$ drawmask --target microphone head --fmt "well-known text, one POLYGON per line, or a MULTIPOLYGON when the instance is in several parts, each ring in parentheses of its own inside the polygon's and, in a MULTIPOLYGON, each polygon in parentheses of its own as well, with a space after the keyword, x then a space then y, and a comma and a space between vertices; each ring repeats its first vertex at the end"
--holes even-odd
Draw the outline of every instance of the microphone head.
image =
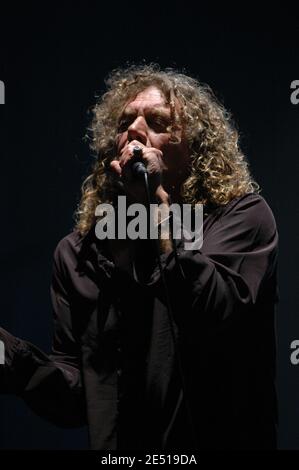
POLYGON ((133 156, 137 158, 139 157, 140 159, 142 155, 142 148, 138 146, 135 146, 133 149, 133 156))
POLYGON ((132 172, 135 177, 139 177, 144 175, 147 171, 144 163, 141 159, 142 153, 142 148, 138 146, 135 146, 133 150, 133 154, 134 160, 131 167, 132 172))
POLYGON ((131 169, 134 176, 136 177, 143 176, 147 171, 145 166, 143 162, 139 161, 135 161, 132 165, 131 169))

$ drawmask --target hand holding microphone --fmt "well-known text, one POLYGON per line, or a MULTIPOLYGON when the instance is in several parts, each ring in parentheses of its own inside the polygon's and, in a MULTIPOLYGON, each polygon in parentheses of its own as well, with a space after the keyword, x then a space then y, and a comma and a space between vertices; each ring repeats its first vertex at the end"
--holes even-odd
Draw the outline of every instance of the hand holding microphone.
POLYGON ((123 183, 124 188, 127 194, 135 201, 145 202, 146 196, 144 186, 144 180, 143 176, 147 173, 150 190, 152 194, 159 200, 163 199, 168 201, 167 194, 162 187, 161 183, 163 170, 166 168, 163 161, 163 155, 161 150, 151 147, 147 147, 137 140, 134 140, 129 142, 122 148, 118 159, 111 162, 110 167, 120 178, 123 183))
POLYGON ((134 177, 138 178, 145 175, 144 174, 148 172, 147 171, 146 167, 143 161, 142 160, 142 148, 139 146, 135 146, 133 149, 133 161, 131 169, 134 177))

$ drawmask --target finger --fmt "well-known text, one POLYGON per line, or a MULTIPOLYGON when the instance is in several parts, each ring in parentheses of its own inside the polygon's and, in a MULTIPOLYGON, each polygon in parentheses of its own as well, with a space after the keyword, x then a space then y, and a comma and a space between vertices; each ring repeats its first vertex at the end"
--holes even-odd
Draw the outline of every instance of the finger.
POLYGON ((112 162, 111 160, 110 166, 111 170, 115 172, 118 176, 121 176, 122 172, 122 170, 120 164, 118 160, 113 160, 112 162))
POLYGON ((146 146, 139 141, 137 140, 133 140, 129 142, 129 147, 134 148, 134 147, 138 147, 142 150, 146 148, 146 146))
POLYGON ((122 154, 119 160, 120 167, 122 168, 126 166, 129 160, 130 161, 134 156, 134 151, 133 153, 134 146, 128 146, 124 152, 122 154))
POLYGON ((129 150, 132 154, 135 147, 138 147, 143 150, 143 149, 147 148, 137 140, 134 140, 129 142, 120 150, 120 154, 122 154, 126 151, 129 150))

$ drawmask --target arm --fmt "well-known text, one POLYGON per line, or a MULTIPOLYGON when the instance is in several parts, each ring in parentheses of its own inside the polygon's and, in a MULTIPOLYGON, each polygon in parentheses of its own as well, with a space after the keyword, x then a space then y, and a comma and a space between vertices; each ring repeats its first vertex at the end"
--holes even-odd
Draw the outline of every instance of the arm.
MULTIPOLYGON (((199 250, 189 251, 180 246, 178 250, 178 262, 176 262, 173 252, 162 254, 162 263, 173 304, 181 307, 183 301, 184 311, 196 311, 200 310, 202 318, 206 318, 210 321, 222 320, 237 312, 243 311, 256 303, 264 288, 272 289, 271 298, 277 297, 275 275, 276 277, 278 235, 273 214, 262 197, 253 194, 245 196, 233 201, 220 211, 218 215, 211 216, 204 228, 203 247, 199 250)), ((161 285, 159 272, 157 269, 152 278, 152 286, 160 289, 163 297, 163 289, 161 285)))
POLYGON ((63 273, 59 244, 54 255, 53 275, 51 289, 51 296, 54 318, 54 331, 52 353, 47 355, 34 345, 13 336, 0 327, 0 340, 5 344, 5 365, 0 367, 0 393, 12 393, 22 397, 34 412, 57 425, 64 427, 73 427, 85 424, 85 402, 82 386, 78 345, 72 331, 71 310, 69 306, 67 291, 67 282, 63 273))

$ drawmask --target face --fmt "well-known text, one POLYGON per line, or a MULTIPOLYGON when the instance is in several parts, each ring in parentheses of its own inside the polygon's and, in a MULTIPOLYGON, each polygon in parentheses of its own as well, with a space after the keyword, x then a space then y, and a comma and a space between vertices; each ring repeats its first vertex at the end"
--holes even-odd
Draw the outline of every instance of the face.
MULTIPOLYGON (((148 147, 153 147, 160 150, 163 154, 163 161, 165 168, 163 175, 163 186, 174 187, 181 183, 186 179, 188 172, 189 154, 187 142, 184 136, 182 129, 177 132, 182 142, 177 144, 171 143, 171 135, 167 128, 171 123, 171 113, 170 106, 167 104, 162 92, 156 86, 151 86, 141 92, 131 101, 125 106, 120 119, 117 146, 118 152, 132 140, 137 140, 144 145, 148 147)), ((179 104, 177 101, 176 106, 176 110, 179 114, 179 104)))

